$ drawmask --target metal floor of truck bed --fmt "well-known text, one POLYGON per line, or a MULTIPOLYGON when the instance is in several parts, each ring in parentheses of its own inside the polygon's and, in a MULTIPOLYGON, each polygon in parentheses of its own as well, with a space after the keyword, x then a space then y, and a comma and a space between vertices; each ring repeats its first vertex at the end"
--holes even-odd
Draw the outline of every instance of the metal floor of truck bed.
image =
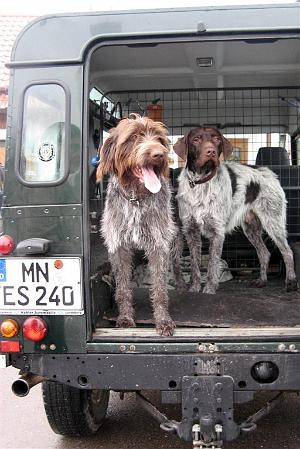
MULTIPOLYGON (((251 287, 249 280, 234 279, 228 282, 221 284, 216 295, 209 295, 201 293, 181 292, 174 290, 169 291, 170 304, 169 308, 171 316, 175 320, 177 327, 196 328, 253 328, 257 326, 262 327, 291 327, 300 326, 300 291, 294 292, 286 292, 283 279, 271 279, 266 288, 260 289, 251 287)), ((135 319, 137 326, 143 328, 154 325, 148 289, 138 287, 134 292, 135 319)), ((104 319, 113 326, 117 316, 117 308, 105 312, 104 319)), ((114 330, 122 333, 122 329, 118 329, 114 330)))

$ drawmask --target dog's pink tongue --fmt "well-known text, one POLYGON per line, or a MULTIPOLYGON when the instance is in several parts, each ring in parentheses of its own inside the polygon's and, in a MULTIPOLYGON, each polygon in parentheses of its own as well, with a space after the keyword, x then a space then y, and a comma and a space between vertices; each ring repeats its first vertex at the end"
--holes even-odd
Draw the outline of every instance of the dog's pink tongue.
POLYGON ((154 193, 154 194, 159 192, 161 188, 161 183, 157 176, 156 175, 153 169, 148 167, 142 167, 141 170, 143 174, 145 187, 152 193, 154 193))

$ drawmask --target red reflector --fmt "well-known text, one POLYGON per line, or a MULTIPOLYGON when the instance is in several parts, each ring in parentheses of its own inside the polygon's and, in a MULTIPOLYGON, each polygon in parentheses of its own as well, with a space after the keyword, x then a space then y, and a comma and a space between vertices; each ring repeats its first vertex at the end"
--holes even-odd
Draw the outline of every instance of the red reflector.
POLYGON ((24 321, 23 326, 23 333, 25 337, 29 340, 34 341, 40 341, 46 336, 48 329, 46 322, 41 318, 39 317, 29 317, 24 321))
POLYGON ((0 238, 0 253, 4 255, 8 255, 13 252, 15 246, 14 241, 11 236, 7 235, 2 235, 0 238))
POLYGON ((18 341, 0 341, 0 351, 3 352, 20 352, 20 342, 18 341))

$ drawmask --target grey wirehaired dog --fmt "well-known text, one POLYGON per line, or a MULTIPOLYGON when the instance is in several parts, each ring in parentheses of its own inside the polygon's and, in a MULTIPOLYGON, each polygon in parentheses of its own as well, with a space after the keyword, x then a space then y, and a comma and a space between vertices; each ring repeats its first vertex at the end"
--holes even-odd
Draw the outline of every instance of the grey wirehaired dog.
POLYGON ((173 149, 182 159, 186 160, 186 166, 182 171, 179 177, 178 202, 180 217, 191 255, 191 291, 200 291, 201 285, 200 265, 201 261, 201 235, 205 236, 210 240, 209 258, 207 272, 207 280, 203 293, 214 294, 218 288, 219 278, 219 266, 225 235, 240 225, 251 243, 256 249, 260 263, 260 276, 255 282, 255 287, 265 287, 267 280, 267 271, 270 255, 262 238, 262 233, 264 229, 279 248, 286 266, 286 291, 293 291, 297 289, 297 282, 294 267, 293 254, 287 242, 286 227, 286 200, 284 192, 275 174, 266 167, 256 168, 233 162, 226 162, 220 163, 219 158, 222 151, 225 161, 233 150, 229 141, 215 128, 198 127, 190 130, 187 135, 177 141, 173 149))
POLYGON ((155 122, 148 118, 134 115, 120 121, 116 128, 112 129, 100 151, 100 162, 96 172, 97 183, 106 172, 111 175, 109 181, 102 223, 102 232, 108 252, 116 282, 116 289, 115 298, 119 311, 117 322, 118 327, 135 327, 132 293, 130 285, 132 270, 132 253, 134 249, 144 250, 145 254, 148 259, 151 279, 151 296, 155 323, 158 333, 165 336, 173 335, 175 324, 168 313, 167 273, 170 248, 176 233, 176 226, 172 219, 171 200, 171 193, 167 179, 168 171, 168 154, 169 146, 167 130, 162 123, 155 122))

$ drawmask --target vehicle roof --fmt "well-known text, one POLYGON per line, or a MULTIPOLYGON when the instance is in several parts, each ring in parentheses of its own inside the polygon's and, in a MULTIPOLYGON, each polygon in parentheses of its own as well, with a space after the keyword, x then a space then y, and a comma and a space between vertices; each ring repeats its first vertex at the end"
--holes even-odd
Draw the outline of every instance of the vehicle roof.
POLYGON ((89 44, 96 39, 101 40, 135 36, 195 34, 203 31, 203 25, 207 33, 212 33, 270 31, 284 31, 300 29, 300 3, 289 4, 204 7, 206 8, 185 8, 119 11, 60 14, 40 17, 29 24, 18 37, 13 48, 11 59, 14 65, 20 63, 54 61, 83 61, 84 53, 89 44))

